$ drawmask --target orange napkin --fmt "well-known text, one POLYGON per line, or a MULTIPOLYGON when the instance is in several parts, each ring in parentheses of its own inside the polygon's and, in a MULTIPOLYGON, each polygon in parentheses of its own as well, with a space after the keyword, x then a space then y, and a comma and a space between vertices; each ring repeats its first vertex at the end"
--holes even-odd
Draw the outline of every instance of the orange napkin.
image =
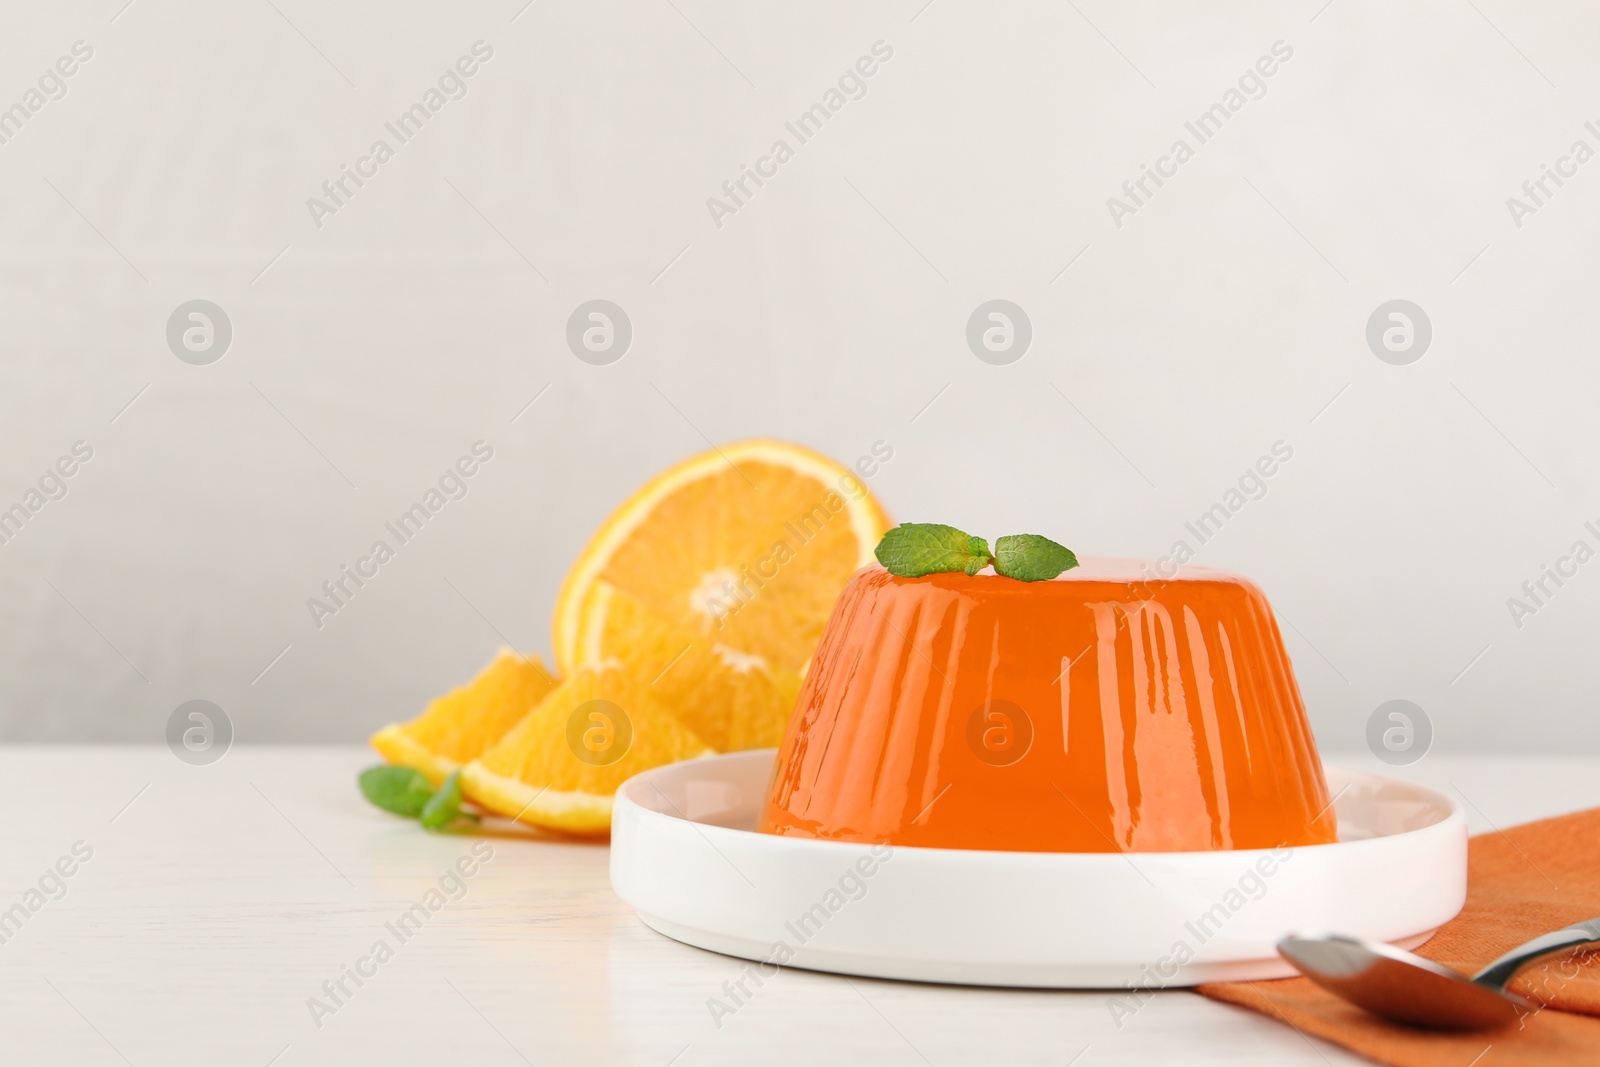
MULTIPOLYGON (((1515 1025, 1492 1031, 1454 1033, 1420 1030, 1386 1022, 1321 990, 1307 979, 1209 984, 1196 987, 1203 996, 1249 1008, 1381 1063, 1403 1067, 1496 1067, 1600 1062, 1600 949, 1589 947, 1551 956, 1528 966, 1510 985, 1511 990, 1544 1006, 1515 1025)), ((1469 889, 1464 909, 1417 952, 1470 975, 1519 943, 1569 924, 1600 916, 1600 808, 1475 836, 1469 843, 1469 889)))

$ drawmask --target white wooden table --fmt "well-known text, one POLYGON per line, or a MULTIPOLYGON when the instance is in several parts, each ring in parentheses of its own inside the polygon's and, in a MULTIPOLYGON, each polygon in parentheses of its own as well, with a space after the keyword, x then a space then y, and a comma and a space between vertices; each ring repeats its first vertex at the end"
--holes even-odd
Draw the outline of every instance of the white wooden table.
MULTIPOLYGON (((452 889, 460 899, 427 896, 481 838, 432 835, 365 805, 353 775, 374 758, 361 748, 237 748, 208 768, 182 764, 163 747, 12 747, 0 749, 0 781, 9 800, 0 865, 0 1053, 6 1063, 175 1065, 529 1064, 608 1063, 685 1067, 709 1064, 1253 1064, 1345 1064, 1359 1061, 1283 1026, 1184 992, 1164 992, 1119 1030, 1101 993, 1018 992, 854 980, 790 970, 770 980, 719 1028, 706 1005, 743 964, 672 942, 644 928, 608 888, 606 846, 489 838, 492 856, 452 889), (428 916, 397 933, 389 927, 417 903, 428 916), (393 950, 382 963, 368 955, 381 939, 393 950), (364 958, 362 984, 343 974, 364 958), (9 908, 39 904, 25 919, 9 908), (313 996, 329 1008, 313 1018, 313 996)), ((1397 773, 1464 795, 1475 832, 1600 803, 1600 757, 1433 756, 1397 773)), ((1366 754, 1334 761, 1381 770, 1366 754)))

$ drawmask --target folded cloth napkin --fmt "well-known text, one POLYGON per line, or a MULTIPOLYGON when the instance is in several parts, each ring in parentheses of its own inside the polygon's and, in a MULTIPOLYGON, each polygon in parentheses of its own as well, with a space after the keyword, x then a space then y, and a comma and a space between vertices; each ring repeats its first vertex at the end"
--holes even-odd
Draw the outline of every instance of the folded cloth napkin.
MULTIPOLYGON (((1258 982, 1215 983, 1196 987, 1203 996, 1249 1008, 1381 1063, 1401 1067, 1510 1067, 1557 1064, 1600 1063, 1600 948, 1574 949, 1528 965, 1508 988, 1541 1006, 1517 1024, 1495 1030, 1461 1033, 1421 1030, 1387 1022, 1337 998, 1303 978, 1258 982)), ((1469 841, 1468 894, 1464 909, 1418 950, 1419 954, 1470 975, 1518 944, 1560 927, 1600 916, 1600 808, 1475 836, 1469 841)))

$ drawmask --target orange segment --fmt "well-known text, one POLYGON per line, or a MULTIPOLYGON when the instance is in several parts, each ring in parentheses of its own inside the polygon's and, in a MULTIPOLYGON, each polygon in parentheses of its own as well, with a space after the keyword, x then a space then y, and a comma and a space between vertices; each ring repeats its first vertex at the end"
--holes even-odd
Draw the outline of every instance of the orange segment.
POLYGON ((579 667, 558 685, 493 747, 463 768, 460 781, 466 795, 485 809, 534 825, 583 835, 609 831, 613 793, 629 776, 666 763, 711 754, 712 749, 652 696, 617 663, 579 667))
POLYGON ((468 684, 432 701, 420 716, 405 724, 393 723, 381 728, 369 741, 388 762, 413 767, 438 785, 454 770, 492 747, 557 685, 537 658, 525 658, 509 649, 504 649, 468 684))
POLYGON ((584 663, 617 660, 698 735, 719 751, 776 746, 781 740, 802 681, 797 673, 772 665, 758 655, 698 637, 648 611, 637 600, 602 580, 591 588, 583 611, 579 655, 584 663))
POLYGON ((585 606, 596 583, 603 581, 633 598, 649 613, 690 637, 759 656, 773 667, 796 673, 809 657, 837 596, 855 570, 871 561, 873 549, 891 523, 855 474, 814 452, 784 442, 757 440, 724 446, 678 464, 648 483, 609 518, 578 558, 558 598, 552 631, 557 663, 565 670, 585 661, 580 650, 585 606))

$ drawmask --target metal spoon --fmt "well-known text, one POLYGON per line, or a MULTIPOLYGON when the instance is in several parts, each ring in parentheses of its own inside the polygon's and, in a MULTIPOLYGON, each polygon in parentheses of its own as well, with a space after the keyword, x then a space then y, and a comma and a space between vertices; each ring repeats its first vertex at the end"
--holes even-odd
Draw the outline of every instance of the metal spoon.
POLYGON ((1544 955, 1565 948, 1600 941, 1600 917, 1537 937, 1507 952, 1470 978, 1435 962, 1395 947, 1338 934, 1290 935, 1277 942, 1277 951, 1305 976, 1332 993, 1375 1014, 1410 1025, 1453 1030, 1473 1030, 1507 1025, 1534 1010, 1536 1006, 1503 988, 1523 966, 1544 955))

